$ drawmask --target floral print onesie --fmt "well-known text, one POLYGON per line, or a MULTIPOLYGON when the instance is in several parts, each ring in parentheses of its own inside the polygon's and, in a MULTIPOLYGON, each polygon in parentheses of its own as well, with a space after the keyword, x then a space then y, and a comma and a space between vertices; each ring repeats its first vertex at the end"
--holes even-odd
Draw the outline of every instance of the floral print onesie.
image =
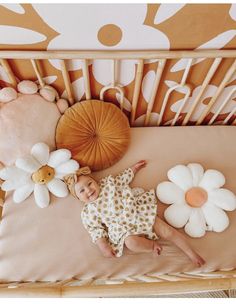
POLYGON ((153 227, 157 212, 157 202, 154 190, 147 191, 140 195, 135 196, 128 184, 133 180, 134 174, 130 167, 115 177, 110 175, 100 180, 100 192, 98 198, 94 201, 85 204, 81 214, 83 224, 91 236, 94 243, 100 238, 104 237, 108 239, 110 244, 116 253, 117 258, 122 255, 125 238, 130 235, 141 235, 151 239, 157 239, 156 235, 153 231, 153 227))

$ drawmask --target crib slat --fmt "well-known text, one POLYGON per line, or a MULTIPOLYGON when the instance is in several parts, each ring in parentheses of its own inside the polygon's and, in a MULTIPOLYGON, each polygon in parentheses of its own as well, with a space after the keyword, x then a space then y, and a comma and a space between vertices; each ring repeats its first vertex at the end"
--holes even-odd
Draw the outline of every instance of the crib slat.
POLYGON ((216 58, 211 66, 211 67, 206 76, 201 86, 201 88, 192 105, 190 109, 186 115, 184 119, 182 124, 183 126, 187 125, 188 121, 190 120, 191 116, 196 108, 201 98, 212 78, 216 71, 222 60, 222 58, 216 58))
POLYGON ((149 100, 148 105, 145 118, 144 125, 145 126, 147 126, 149 124, 151 112, 153 108, 156 96, 157 91, 159 86, 161 77, 164 70, 165 65, 167 60, 165 59, 159 60, 156 72, 156 74, 153 87, 152 89, 150 101, 149 100))
POLYGON ((0 59, 0 62, 2 66, 7 74, 10 82, 15 89, 17 86, 17 81, 15 76, 7 60, 5 59, 0 59))
POLYGON ((231 66, 228 70, 218 88, 214 96, 213 96, 203 112, 196 123, 196 125, 200 125, 203 121, 210 111, 210 110, 215 103, 217 99, 222 92, 225 87, 235 71, 236 71, 236 61, 235 59, 233 63, 231 66))
POLYGON ((215 120, 220 113, 221 111, 225 106, 231 98, 236 91, 236 88, 234 88, 228 95, 224 101, 220 106, 216 112, 208 123, 208 125, 211 125, 215 120))
POLYGON ((118 60, 114 59, 113 61, 112 59, 112 78, 111 87, 112 87, 120 92, 120 108, 122 112, 124 108, 124 91, 122 87, 118 84, 117 83, 117 74, 118 64, 118 60))
POLYGON ((178 119, 182 110, 184 107, 191 93, 191 89, 188 85, 184 86, 187 88, 187 93, 186 93, 182 103, 177 112, 176 113, 176 114, 172 122, 171 121, 171 126, 174 126, 178 119))
POLYGON ((224 120, 223 123, 223 125, 226 125, 233 115, 235 114, 236 110, 236 105, 227 116, 224 120))
POLYGON ((64 80, 65 87, 70 105, 73 105, 74 103, 74 99, 72 85, 70 79, 69 74, 67 70, 65 61, 63 60, 61 60, 61 64, 63 80, 64 80))
POLYGON ((188 61, 187 65, 184 71, 180 84, 178 84, 168 89, 164 98, 164 101, 163 101, 159 117, 158 118, 157 125, 160 126, 164 113, 166 107, 170 94, 178 88, 184 87, 187 79, 187 77, 189 73, 193 60, 193 58, 190 58, 188 61))
POLYGON ((118 64, 117 60, 112 60, 112 80, 111 85, 114 86, 116 85, 117 81, 117 68, 118 64))
POLYGON ((38 65, 36 60, 32 59, 31 58, 31 63, 33 67, 34 70, 39 82, 41 88, 45 86, 45 84, 39 70, 38 65))
POLYGON ((90 82, 89 73, 88 64, 88 60, 84 59, 86 60, 83 60, 83 68, 82 66, 84 80, 85 90, 86 100, 91 99, 91 95, 90 82))
POLYGON ((142 79, 143 75, 144 61, 143 59, 140 59, 138 62, 136 76, 135 80, 135 84, 133 96, 132 105, 131 114, 131 118, 130 123, 132 127, 134 125, 134 123, 136 112, 139 96, 141 88, 142 79))

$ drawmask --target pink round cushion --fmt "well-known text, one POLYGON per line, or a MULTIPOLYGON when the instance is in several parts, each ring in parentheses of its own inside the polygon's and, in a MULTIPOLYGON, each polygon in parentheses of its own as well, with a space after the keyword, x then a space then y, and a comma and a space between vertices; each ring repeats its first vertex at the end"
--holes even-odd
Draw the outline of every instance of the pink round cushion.
POLYGON ((12 165, 18 157, 22 157, 23 155, 28 154, 34 144, 38 142, 43 142, 49 145, 51 149, 55 149, 55 132, 57 123, 61 115, 56 105, 47 101, 39 95, 21 95, 16 99, 8 103, 0 103, 0 161, 5 165, 12 165))

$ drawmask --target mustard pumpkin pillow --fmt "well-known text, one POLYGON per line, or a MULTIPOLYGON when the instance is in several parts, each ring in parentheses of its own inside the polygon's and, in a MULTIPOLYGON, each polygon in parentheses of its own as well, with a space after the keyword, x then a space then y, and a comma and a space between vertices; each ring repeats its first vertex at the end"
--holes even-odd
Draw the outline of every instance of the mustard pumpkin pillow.
POLYGON ((130 129, 127 117, 122 113, 120 109, 113 104, 104 102, 97 100, 88 100, 77 103, 68 109, 66 111, 59 121, 56 132, 56 144, 58 149, 65 148, 70 150, 73 158, 79 162, 83 166, 89 166, 93 171, 102 170, 112 165, 120 159, 124 154, 129 144, 130 138, 130 129))

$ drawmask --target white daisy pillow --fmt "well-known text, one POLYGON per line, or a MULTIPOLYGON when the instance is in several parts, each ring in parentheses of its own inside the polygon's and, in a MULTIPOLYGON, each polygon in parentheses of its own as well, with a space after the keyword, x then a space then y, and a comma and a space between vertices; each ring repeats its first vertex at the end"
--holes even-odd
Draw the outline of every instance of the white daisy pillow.
POLYGON ((186 166, 184 165, 178 165, 170 169, 167 174, 169 180, 158 184, 156 191, 157 196, 161 202, 171 205, 165 210, 164 215, 167 222, 174 227, 179 228, 184 227, 185 232, 192 237, 201 237, 208 231, 221 232, 227 228, 229 224, 229 219, 224 210, 231 211, 236 208, 236 198, 233 192, 221 187, 225 184, 225 178, 223 174, 217 170, 209 169, 205 171, 201 165, 196 163, 191 163, 186 166))
POLYGON ((15 166, 6 167, 0 171, 0 178, 4 181, 1 188, 5 191, 10 191, 14 190, 13 200, 16 204, 22 202, 30 196, 33 191, 34 193, 35 201, 38 206, 42 208, 47 207, 50 201, 49 191, 57 197, 66 197, 68 194, 68 189, 63 180, 64 176, 74 173, 79 169, 79 165, 77 161, 71 159, 71 152, 66 149, 60 149, 50 153, 48 145, 44 143, 36 143, 31 150, 31 154, 25 157, 16 159, 15 166))

